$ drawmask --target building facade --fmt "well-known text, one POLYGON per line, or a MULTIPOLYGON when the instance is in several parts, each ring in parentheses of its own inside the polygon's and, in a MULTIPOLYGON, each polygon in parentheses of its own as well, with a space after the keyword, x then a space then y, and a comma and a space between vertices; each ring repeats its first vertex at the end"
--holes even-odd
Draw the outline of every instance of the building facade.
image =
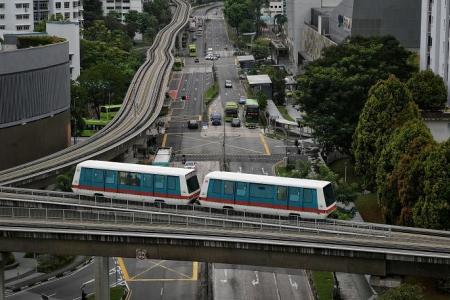
POLYGON ((83 8, 82 4, 80 0, 48 0, 49 14, 51 16, 55 16, 57 20, 63 20, 80 23, 81 26, 83 22, 83 8))
POLYGON ((0 51, 0 140, 2 144, 0 148, 0 170, 6 169, 44 156, 60 150, 70 145, 70 77, 69 46, 67 41, 43 46, 20 49, 13 49, 19 38, 12 35, 5 35, 4 38, 9 50, 0 51))
POLYGON ((76 81, 80 74, 80 27, 79 23, 75 22, 65 22, 51 21, 46 23, 46 31, 48 35, 60 37, 64 38, 65 40, 69 42, 69 49, 70 71, 71 79, 76 81))
MULTIPOLYGON (((445 0, 422 0, 421 30, 420 45, 420 66, 421 70, 425 70, 429 69, 442 77, 448 89, 450 83, 449 76, 449 42, 450 32, 449 27, 450 3, 445 0)), ((450 92, 447 103, 447 106, 450 106, 450 92)))
POLYGON ((102 5, 103 13, 106 17, 110 12, 115 12, 119 14, 122 21, 126 20, 125 19, 126 14, 128 14, 130 10, 131 11, 136 11, 142 13, 143 11, 143 0, 102 0, 102 5))
POLYGON ((268 23, 274 24, 273 23, 273 21, 275 16, 280 14, 284 14, 283 3, 283 1, 270 1, 267 7, 263 7, 261 10, 261 15, 262 19, 268 23))
POLYGON ((22 0, 18 1, 4 0, 0 0, 0 39, 4 34, 23 33, 31 32, 34 30, 33 13, 33 0, 22 0))

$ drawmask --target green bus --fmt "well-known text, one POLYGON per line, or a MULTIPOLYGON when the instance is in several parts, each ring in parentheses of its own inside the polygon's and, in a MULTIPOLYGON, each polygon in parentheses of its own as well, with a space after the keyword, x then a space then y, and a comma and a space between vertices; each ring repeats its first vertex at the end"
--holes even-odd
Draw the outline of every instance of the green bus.
POLYGON ((231 102, 226 102, 224 110, 225 114, 224 112, 225 118, 224 116, 225 122, 231 122, 233 118, 237 118, 238 116, 238 106, 236 102, 230 101, 231 102))
POLYGON ((259 122, 259 105, 256 99, 246 99, 245 107, 244 110, 245 126, 251 128, 256 128, 256 127, 259 122))
POLYGON ((184 59, 179 57, 175 58, 175 61, 172 69, 174 70, 172 71, 181 71, 184 66, 184 59))
POLYGON ((84 124, 85 125, 83 130, 81 131, 80 136, 83 137, 90 137, 92 136, 105 127, 110 121, 111 120, 109 120, 87 119, 83 118, 84 124))
POLYGON ((112 120, 120 109, 121 108, 121 104, 117 104, 119 105, 108 105, 100 106, 100 120, 105 120, 109 121, 112 120))
POLYGON ((196 44, 189 44, 189 56, 192 57, 197 57, 197 49, 196 44))

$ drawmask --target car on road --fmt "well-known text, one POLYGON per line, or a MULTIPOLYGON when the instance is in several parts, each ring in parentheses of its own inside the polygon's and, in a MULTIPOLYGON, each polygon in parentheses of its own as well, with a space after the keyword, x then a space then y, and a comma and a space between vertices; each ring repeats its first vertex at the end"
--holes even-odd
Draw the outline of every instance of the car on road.
POLYGON ((199 58, 195 58, 194 61, 195 63, 199 63, 199 58))
POLYGON ((186 161, 184 165, 184 168, 189 169, 195 169, 196 171, 197 167, 197 166, 196 162, 192 161, 186 161))
POLYGON ((211 115, 211 121, 212 125, 217 126, 221 125, 221 114, 217 112, 213 112, 211 115))
POLYGON ((214 59, 213 55, 209 54, 208 53, 205 57, 205 60, 214 60, 214 59))
POLYGON ((231 122, 231 126, 234 127, 240 127, 241 125, 240 119, 238 118, 233 118, 231 122))
POLYGON ((245 105, 246 103, 246 97, 242 96, 240 96, 239 103, 241 105, 245 105))
POLYGON ((232 88, 232 81, 230 80, 226 80, 225 83, 225 88, 232 88))
POLYGON ((189 120, 188 123, 188 128, 191 129, 198 129, 199 127, 199 122, 196 120, 189 120))

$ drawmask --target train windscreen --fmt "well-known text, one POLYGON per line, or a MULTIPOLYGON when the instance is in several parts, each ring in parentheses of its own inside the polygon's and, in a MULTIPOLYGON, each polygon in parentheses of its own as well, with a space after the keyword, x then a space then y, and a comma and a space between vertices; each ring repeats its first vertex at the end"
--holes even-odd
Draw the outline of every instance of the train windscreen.
POLYGON ((333 190, 332 184, 331 183, 327 185, 323 188, 324 194, 326 205, 327 207, 335 203, 336 201, 333 190))
POLYGON ((187 185, 189 194, 190 193, 192 193, 198 190, 199 188, 199 183, 196 175, 194 175, 187 179, 187 185))

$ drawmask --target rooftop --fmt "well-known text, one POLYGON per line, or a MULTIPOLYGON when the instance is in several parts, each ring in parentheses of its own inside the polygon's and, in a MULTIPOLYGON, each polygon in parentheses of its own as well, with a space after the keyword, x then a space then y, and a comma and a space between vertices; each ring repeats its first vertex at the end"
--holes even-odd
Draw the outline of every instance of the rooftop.
POLYGON ((267 74, 262 74, 264 75, 247 75, 247 79, 250 85, 267 84, 272 84, 272 82, 270 78, 267 74))
POLYGON ((255 61, 255 59, 253 55, 247 55, 243 56, 237 56, 237 58, 238 62, 253 61, 255 61))

